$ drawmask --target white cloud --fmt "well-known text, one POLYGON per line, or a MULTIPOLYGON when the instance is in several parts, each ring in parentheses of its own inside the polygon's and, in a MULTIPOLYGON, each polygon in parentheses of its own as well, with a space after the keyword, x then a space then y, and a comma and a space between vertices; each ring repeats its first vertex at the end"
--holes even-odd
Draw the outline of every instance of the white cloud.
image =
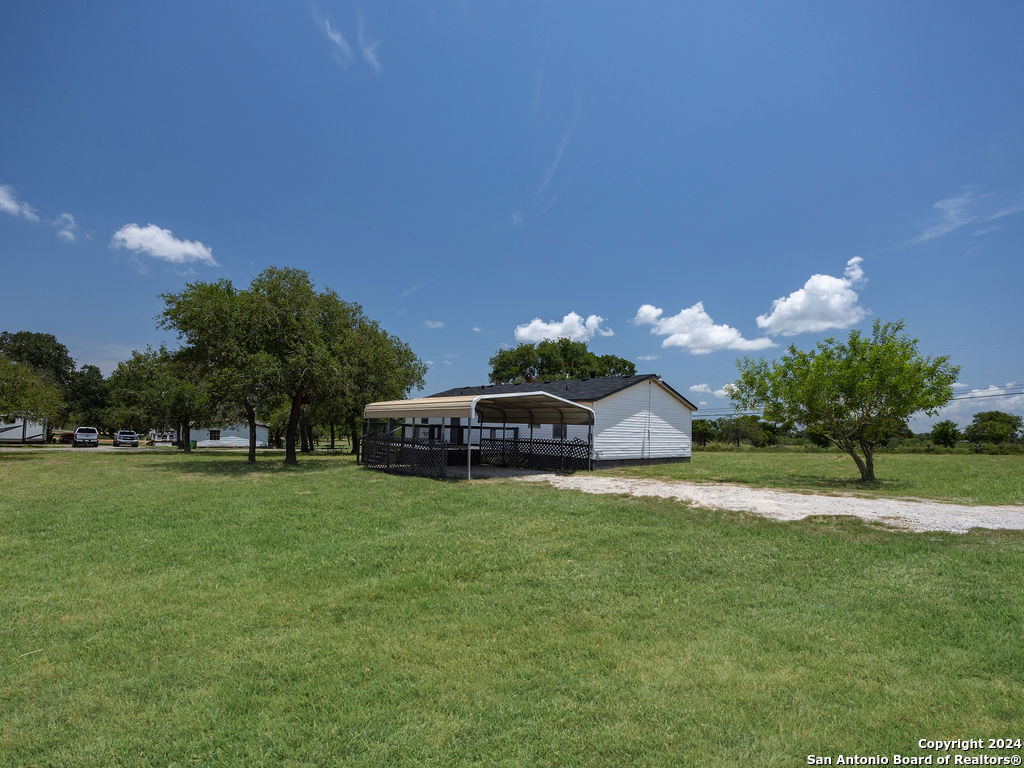
POLYGON ((425 326, 430 329, 439 329, 444 327, 445 323, 443 321, 425 320, 425 326))
POLYGON ((477 326, 473 326, 472 329, 472 331, 477 333, 481 332, 481 328, 477 326))
POLYGON ((769 313, 756 317, 757 326, 768 333, 789 336, 807 332, 816 332, 834 328, 847 328, 860 321, 866 314, 866 310, 858 304, 859 297, 856 289, 866 284, 860 256, 849 260, 842 278, 820 274, 813 274, 801 288, 784 297, 775 300, 769 313))
POLYGON ((709 384, 705 383, 689 386, 689 391, 693 392, 710 393, 711 391, 709 384))
POLYGON ((380 45, 380 41, 371 41, 366 37, 365 21, 360 12, 358 21, 357 38, 359 47, 365 61, 373 68, 375 72, 379 73, 382 68, 377 55, 377 49, 380 45))
POLYGON ((155 258, 174 264, 185 264, 193 262, 200 262, 209 266, 219 266, 212 256, 212 249, 199 241, 182 240, 175 238, 170 230, 161 228, 153 224, 142 227, 133 223, 124 226, 114 234, 111 245, 125 248, 131 251, 145 253, 155 258))
POLYGON ((978 229, 972 232, 972 236, 983 236, 999 230, 1002 228, 997 225, 993 225, 978 229))
POLYGON ((1018 202, 1018 203, 1002 208, 984 219, 987 223, 1001 218, 1018 214, 1024 212, 1024 202, 1018 202))
POLYGON ((57 236, 65 242, 75 242, 76 236, 77 224, 72 214, 65 212, 59 215, 52 223, 58 229, 57 236))
POLYGON ((444 360, 442 361, 444 365, 451 366, 455 364, 450 360, 444 360))
POLYGON ((27 203, 18 200, 13 187, 8 185, 0 185, 0 211, 16 216, 20 216, 31 221, 39 222, 39 217, 35 209, 27 203))
POLYGON ((405 298, 415 293, 422 287, 418 284, 414 284, 402 290, 400 294, 401 298, 405 298))
POLYGON ((319 20, 328 39, 335 45, 339 54, 339 61, 346 66, 355 60, 355 56, 351 46, 341 32, 335 28, 330 20, 326 17, 319 20))
POLYGON ((635 358, 638 361, 653 361, 659 359, 659 355, 642 355, 635 358))
POLYGON ((431 360, 426 360, 425 363, 428 367, 431 367, 435 365, 435 361, 431 360))
POLYGON ((641 305, 633 319, 633 324, 649 324, 653 326, 650 332, 667 337, 662 342, 662 347, 678 347, 689 349, 692 354, 705 354, 722 349, 749 351, 759 350, 775 346, 774 342, 767 338, 746 340, 738 330, 728 325, 715 323, 705 310, 702 301, 697 303, 673 316, 664 317, 662 309, 649 304, 641 305))
POLYGON ((567 338, 576 341, 588 341, 596 335, 607 336, 615 335, 612 330, 602 327, 603 317, 595 315, 589 315, 585 320, 575 312, 570 312, 560 321, 554 321, 547 323, 536 317, 528 323, 516 326, 514 335, 518 342, 537 342, 547 339, 567 338))
POLYGON ((731 383, 727 383, 727 384, 711 393, 715 396, 721 398, 729 398, 732 391, 733 386, 731 383))
MULTIPOLYGON (((940 409, 933 418, 922 413, 916 414, 909 424, 914 431, 928 431, 935 422, 948 419, 952 420, 962 427, 969 425, 977 412, 999 410, 1024 416, 1024 394, 1002 394, 1016 389, 1012 382, 1002 387, 992 385, 982 388, 973 388, 966 391, 960 391, 955 394, 956 398, 940 409)), ((959 384, 953 384, 954 388, 958 388, 959 384)))

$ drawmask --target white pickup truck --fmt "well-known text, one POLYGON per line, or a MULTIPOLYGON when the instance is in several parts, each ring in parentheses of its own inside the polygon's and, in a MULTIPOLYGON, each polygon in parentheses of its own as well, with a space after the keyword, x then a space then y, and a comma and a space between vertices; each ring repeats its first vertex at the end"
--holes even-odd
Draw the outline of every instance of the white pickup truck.
POLYGON ((72 443, 73 447, 86 446, 98 447, 99 434, 97 429, 92 427, 80 427, 75 430, 72 443))

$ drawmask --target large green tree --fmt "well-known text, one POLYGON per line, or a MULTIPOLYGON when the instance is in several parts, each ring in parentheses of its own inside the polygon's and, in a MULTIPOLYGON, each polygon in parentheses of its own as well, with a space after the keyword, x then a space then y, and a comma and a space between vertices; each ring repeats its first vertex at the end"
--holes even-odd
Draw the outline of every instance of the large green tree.
POLYGON ((782 358, 773 362, 748 358, 738 361, 739 379, 732 385, 730 396, 738 409, 761 409, 766 420, 778 422, 793 421, 824 437, 853 458, 864 482, 875 481, 873 458, 876 447, 901 428, 912 414, 921 411, 932 414, 950 399, 959 368, 950 364, 948 357, 926 358, 917 351, 918 340, 903 333, 904 322, 884 323, 876 319, 870 337, 854 329, 845 343, 829 337, 809 353, 790 346, 782 358))
POLYGON ((0 334, 0 352, 10 360, 26 364, 51 384, 57 386, 63 394, 68 386, 75 368, 75 364, 67 348, 51 334, 26 331, 10 332, 5 331, 0 334))
POLYGON ((0 353, 0 421, 10 422, 19 418, 29 420, 53 419, 63 406, 63 402, 58 388, 37 373, 27 364, 11 360, 0 353))
POLYGON ((494 384, 581 378, 616 375, 633 375, 636 371, 635 364, 624 358, 612 355, 596 355, 588 349, 586 343, 563 338, 532 343, 524 343, 509 349, 499 350, 488 360, 491 367, 489 379, 494 384))
POLYGON ((174 428, 180 436, 180 445, 186 452, 190 451, 190 433, 192 428, 211 422, 222 415, 211 392, 208 379, 202 375, 201 364, 191 356, 188 350, 178 350, 172 353, 162 346, 158 349, 147 348, 144 352, 134 351, 129 359, 119 363, 109 380, 110 405, 108 411, 110 420, 142 432, 149 428, 174 428))
POLYGON ((67 389, 67 411, 76 423, 94 425, 103 429, 117 428, 116 423, 112 424, 106 419, 109 393, 107 383, 98 367, 91 365, 84 365, 72 372, 67 389))
POLYGON ((248 462, 256 462, 256 425, 257 413, 270 411, 280 400, 283 387, 283 375, 278 359, 265 350, 267 340, 261 335, 266 326, 258 316, 260 308, 251 291, 238 290, 226 279, 210 283, 194 282, 178 293, 167 293, 160 295, 165 307, 158 321, 162 327, 176 331, 188 347, 192 358, 204 377, 212 397, 228 412, 232 406, 245 418, 249 428, 248 462))
POLYGON ((970 425, 965 429, 965 437, 972 442, 979 443, 1004 444, 1014 441, 1020 434, 1022 426, 1022 416, 1000 411, 986 411, 975 414, 970 425))
POLYGON ((931 440, 937 445, 946 447, 953 448, 961 437, 961 433, 955 422, 947 419, 934 424, 930 433, 931 440))

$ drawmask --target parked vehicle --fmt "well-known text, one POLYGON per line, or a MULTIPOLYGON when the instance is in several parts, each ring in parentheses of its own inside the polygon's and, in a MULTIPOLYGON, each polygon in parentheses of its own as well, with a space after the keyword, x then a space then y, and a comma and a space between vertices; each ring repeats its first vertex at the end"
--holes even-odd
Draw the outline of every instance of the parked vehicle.
POLYGON ((127 430, 117 431, 112 442, 114 447, 127 445, 133 447, 139 447, 139 437, 136 432, 127 430))
POLYGON ((99 434, 97 429, 92 427, 78 427, 74 433, 72 443, 73 447, 86 446, 98 447, 99 439, 99 434))
POLYGON ((64 432, 59 435, 58 442, 61 444, 70 444, 74 442, 74 432, 64 432))

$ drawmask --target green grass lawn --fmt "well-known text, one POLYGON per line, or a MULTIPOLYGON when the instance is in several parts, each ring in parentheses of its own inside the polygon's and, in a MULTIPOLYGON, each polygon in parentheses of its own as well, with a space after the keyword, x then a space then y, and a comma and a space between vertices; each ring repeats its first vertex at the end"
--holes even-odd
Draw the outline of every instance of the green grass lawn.
POLYGON ((806 764, 806 754, 916 752, 917 739, 1021 735, 1024 730, 1024 533, 918 534, 887 532, 841 518, 780 524, 736 513, 701 510, 665 500, 593 496, 511 481, 445 483, 366 472, 345 456, 303 458, 297 470, 268 458, 250 472, 242 455, 23 453, 0 456, 0 765, 320 765, 781 766, 806 764))
POLYGON ((1024 455, 942 454, 914 454, 884 453, 876 455, 875 465, 878 482, 871 484, 861 483, 856 465, 848 455, 836 452, 751 451, 733 452, 703 452, 696 449, 690 462, 619 468, 601 471, 609 474, 705 482, 736 483, 814 493, 849 493, 868 496, 915 497, 967 504, 1024 505, 1024 455))

